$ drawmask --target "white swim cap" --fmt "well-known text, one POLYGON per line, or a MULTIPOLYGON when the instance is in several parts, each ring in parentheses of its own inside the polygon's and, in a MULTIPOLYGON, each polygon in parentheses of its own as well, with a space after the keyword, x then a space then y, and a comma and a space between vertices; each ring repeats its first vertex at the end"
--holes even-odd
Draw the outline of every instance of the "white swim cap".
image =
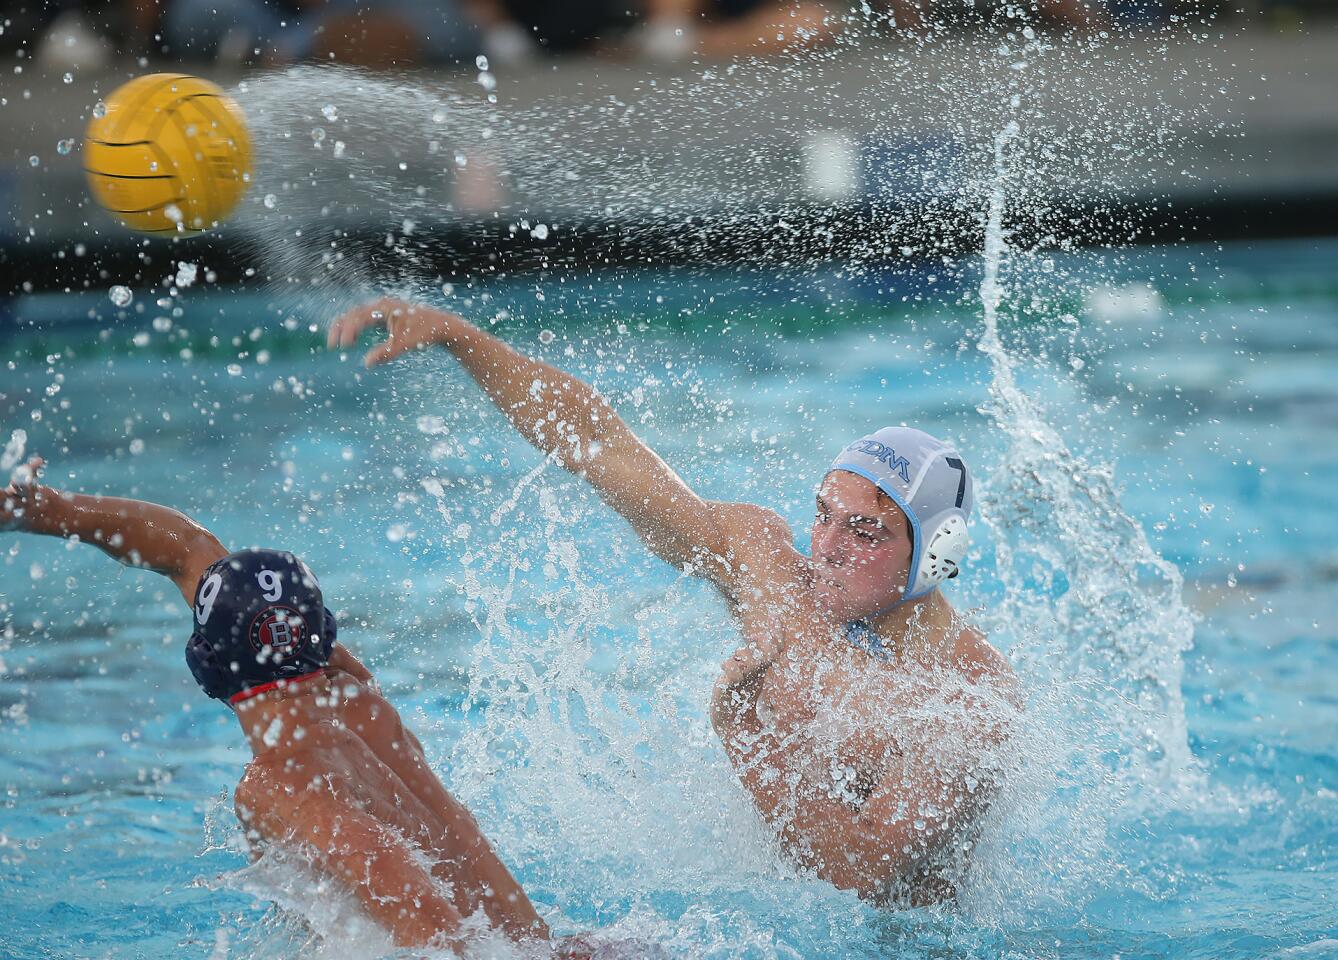
POLYGON ((973 504, 972 481, 967 466, 953 447, 919 430, 905 427, 886 427, 847 446, 831 465, 829 472, 839 470, 856 474, 872 482, 904 511, 912 527, 912 554, 906 590, 901 602, 927 594, 944 580, 956 575, 968 545, 967 522, 973 504))

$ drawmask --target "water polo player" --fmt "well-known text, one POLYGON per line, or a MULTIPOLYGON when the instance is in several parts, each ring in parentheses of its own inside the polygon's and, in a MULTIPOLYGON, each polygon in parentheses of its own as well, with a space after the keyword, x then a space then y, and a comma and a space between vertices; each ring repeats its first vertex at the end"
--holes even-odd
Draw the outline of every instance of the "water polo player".
MULTIPOLYGON (((254 754, 235 792, 236 810, 254 843, 278 842, 302 845, 317 866, 343 882, 400 947, 442 946, 459 952, 473 935, 496 933, 514 942, 544 945, 549 932, 525 894, 492 849, 470 813, 450 795, 427 764, 421 745, 380 692, 367 669, 336 642, 336 626, 314 574, 292 554, 271 550, 245 550, 230 554, 210 532, 175 510, 143 501, 59 493, 35 482, 40 461, 33 460, 22 478, 0 493, 0 528, 63 537, 93 544, 122 562, 163 574, 175 582, 193 613, 193 631, 185 645, 187 665, 203 690, 233 709, 254 754)), ((579 939, 558 944, 563 957, 589 955, 579 939)))
POLYGON ((794 549, 790 528, 776 512, 753 504, 704 501, 644 444, 591 386, 547 364, 530 359, 454 314, 396 300, 381 300, 344 313, 329 329, 329 347, 349 348, 367 327, 386 326, 388 338, 365 354, 368 366, 385 362, 410 351, 438 346, 450 351, 523 437, 594 486, 600 497, 623 516, 655 555, 716 585, 741 631, 743 644, 724 665, 712 697, 711 718, 739 777, 791 856, 829 881, 879 903, 927 903, 951 898, 978 817, 988 806, 1018 703, 1014 676, 1004 657, 956 614, 937 586, 958 573, 965 553, 973 484, 965 461, 949 446, 915 429, 886 427, 843 448, 818 488, 810 558, 794 549))

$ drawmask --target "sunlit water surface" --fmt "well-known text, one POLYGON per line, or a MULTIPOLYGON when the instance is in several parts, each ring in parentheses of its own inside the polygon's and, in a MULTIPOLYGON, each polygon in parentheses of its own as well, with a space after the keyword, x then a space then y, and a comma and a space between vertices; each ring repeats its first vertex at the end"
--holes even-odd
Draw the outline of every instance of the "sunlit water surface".
MULTIPOLYGON (((1036 757, 998 809, 958 910, 881 913, 786 865, 770 846, 703 715, 715 668, 736 639, 711 592, 648 557, 625 526, 584 489, 525 447, 444 355, 365 374, 355 360, 308 349, 310 311, 288 333, 263 296, 187 290, 169 331, 143 290, 121 320, 103 294, 25 301, 15 308, 37 330, 3 346, 2 423, 49 459, 52 484, 163 501, 197 516, 228 544, 287 547, 307 557, 341 617, 340 637, 369 662, 423 740, 443 780, 470 806, 540 908, 560 931, 601 928, 666 944, 673 955, 773 957, 1314 957, 1338 954, 1338 697, 1338 525, 1332 505, 1338 470, 1338 304, 1333 243, 1016 259, 1005 264, 1001 328, 1013 375, 1053 435, 990 409, 991 366, 981 351, 977 266, 874 272, 642 274, 455 291, 454 306, 477 320, 494 319, 511 342, 595 380, 650 443, 706 497, 750 500, 780 509, 806 541, 813 486, 842 442, 887 422, 907 422, 958 440, 981 480, 985 508, 966 575, 948 588, 1025 670, 1036 757), (1092 600, 1090 624, 1064 604, 1081 571, 1123 570, 1102 539, 1125 515, 1056 511, 1053 462, 1063 471, 1112 476, 1124 510, 1185 579, 1185 606, 1163 626, 1155 615, 1170 575, 1140 559, 1119 611, 1092 600), (1073 527, 1051 553, 1006 532, 1043 508, 1073 527), (1161 698, 1134 710, 1125 681, 1153 683, 1161 698), (1192 760, 1164 756, 1185 733, 1192 760), (1133 677, 1145 654, 1162 676, 1133 677)), ((385 947, 339 896, 283 862, 248 867, 230 811, 230 794, 248 754, 232 717, 193 688, 182 658, 188 615, 168 583, 115 565, 93 550, 4 534, 0 586, 0 937, 6 957, 299 957, 366 955, 385 947)))

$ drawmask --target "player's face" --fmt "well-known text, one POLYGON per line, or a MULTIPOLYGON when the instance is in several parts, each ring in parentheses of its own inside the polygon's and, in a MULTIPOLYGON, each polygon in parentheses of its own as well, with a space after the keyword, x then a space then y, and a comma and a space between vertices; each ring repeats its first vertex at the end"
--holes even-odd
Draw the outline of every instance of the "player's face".
POLYGON ((910 528, 904 513, 866 478, 842 471, 833 471, 824 481, 817 495, 817 509, 811 537, 815 593, 819 606, 841 622, 863 618, 898 601, 904 592, 912 549, 910 528))

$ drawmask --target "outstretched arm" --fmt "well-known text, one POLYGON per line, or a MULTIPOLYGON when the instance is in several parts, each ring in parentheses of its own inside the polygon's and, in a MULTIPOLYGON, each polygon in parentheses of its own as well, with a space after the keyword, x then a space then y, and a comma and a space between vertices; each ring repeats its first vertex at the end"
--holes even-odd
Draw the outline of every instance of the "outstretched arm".
POLYGON ((204 567, 228 553, 216 537, 193 520, 174 509, 142 501, 62 492, 42 485, 37 480, 43 462, 35 457, 28 465, 24 476, 10 483, 0 499, 0 530, 15 530, 88 542, 124 564, 153 570, 170 578, 178 586, 188 606, 194 602, 194 592, 204 567))
POLYGON ((634 434, 603 396, 586 383, 546 363, 530 359, 454 314, 389 298, 351 310, 335 321, 328 334, 329 347, 349 348, 367 327, 385 325, 389 338, 366 353, 366 364, 378 365, 409 351, 440 345, 450 351, 518 431, 539 450, 554 456, 566 469, 589 480, 604 501, 624 516, 655 555, 680 568, 686 565, 731 592, 734 573, 729 557, 731 545, 718 512, 724 507, 700 499, 671 468, 634 434))

